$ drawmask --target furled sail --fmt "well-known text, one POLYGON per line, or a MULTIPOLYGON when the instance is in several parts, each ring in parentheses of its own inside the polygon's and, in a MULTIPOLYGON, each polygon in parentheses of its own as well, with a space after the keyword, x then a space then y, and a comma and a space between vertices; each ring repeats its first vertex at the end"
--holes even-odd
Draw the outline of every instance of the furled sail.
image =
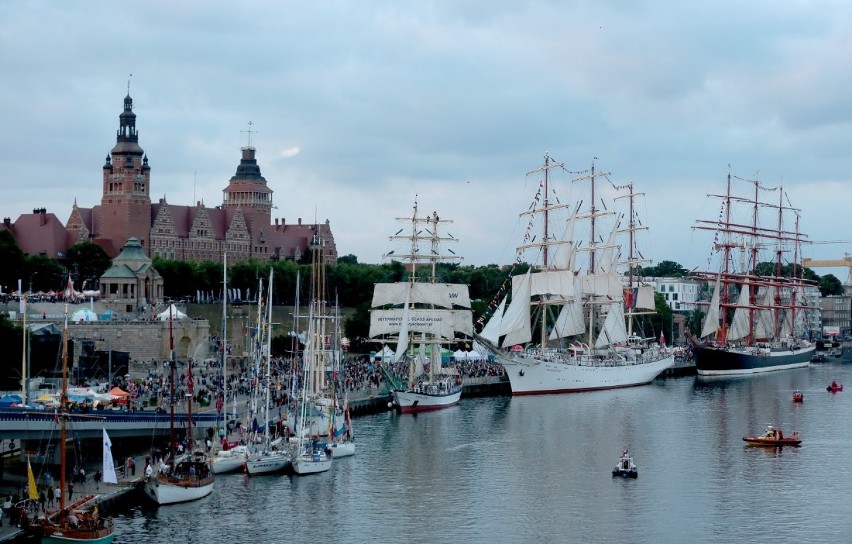
POLYGON ((512 300, 503 317, 500 332, 500 336, 506 335, 501 346, 508 346, 528 342, 532 336, 530 319, 531 275, 531 269, 522 277, 526 279, 520 282, 516 290, 513 286, 512 296, 512 300))

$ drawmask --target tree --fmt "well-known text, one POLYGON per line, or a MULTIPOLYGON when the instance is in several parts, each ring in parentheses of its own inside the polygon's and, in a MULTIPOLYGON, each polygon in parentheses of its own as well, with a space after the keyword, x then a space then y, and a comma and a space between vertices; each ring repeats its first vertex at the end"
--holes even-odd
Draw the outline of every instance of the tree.
MULTIPOLYGON (((0 261, 3 265, 0 269, 0 286, 3 292, 10 292, 17 289, 17 280, 20 279, 25 282, 29 279, 21 276, 21 274, 24 269, 25 256, 18 246, 10 230, 2 230, 0 233, 0 261)), ((26 285, 22 287, 26 291, 26 285)))
POLYGON ((346 255, 338 257, 337 264, 358 264, 357 256, 351 254, 346 255))
POLYGON ((635 271, 639 276, 648 277, 665 277, 678 278, 683 277, 689 274, 689 270, 688 270, 678 263, 673 261, 665 260, 654 266, 646 267, 638 267, 635 271))
POLYGON ((821 296, 837 295, 841 295, 844 293, 844 289, 839 279, 832 274, 828 274, 821 277, 818 285, 821 296))
POLYGON ((98 285, 100 276, 109 269, 111 265, 111 261, 109 257, 100 246, 91 242, 83 241, 72 246, 66 253, 65 262, 65 266, 76 275, 75 279, 77 287, 82 288, 83 281, 87 281, 87 286, 91 289, 96 289, 98 285))

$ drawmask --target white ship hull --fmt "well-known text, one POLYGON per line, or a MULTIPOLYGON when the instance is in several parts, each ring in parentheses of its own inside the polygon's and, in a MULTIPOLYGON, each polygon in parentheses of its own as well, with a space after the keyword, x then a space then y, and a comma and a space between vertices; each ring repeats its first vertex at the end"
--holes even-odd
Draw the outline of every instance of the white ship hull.
POLYGON ((209 479, 209 483, 205 483, 201 485, 187 485, 179 483, 164 482, 155 477, 151 477, 145 486, 145 491, 147 496, 159 505, 165 505, 193 501, 209 495, 212 491, 214 483, 212 477, 209 479))
POLYGON ((308 453, 296 457, 292 462, 292 467, 295 474, 302 475, 317 473, 327 471, 332 467, 332 457, 324 454, 312 454, 308 453))
POLYGON ((592 359, 583 360, 582 363, 540 360, 528 355, 508 355, 500 354, 496 360, 505 367, 510 382, 513 395, 551 394, 608 389, 635 386, 650 383, 662 372, 674 364, 674 354, 648 362, 628 362, 617 364, 594 364, 592 359))
POLYGON ((246 471, 249 475, 256 475, 283 472, 290 464, 289 458, 284 452, 263 455, 255 459, 249 459, 245 461, 246 471))
POLYGON ((246 460, 246 455, 244 451, 229 450, 226 452, 220 452, 211 459, 211 469, 214 474, 221 474, 238 471, 242 469, 246 460))
POLYGON ((410 390, 405 391, 399 390, 393 391, 394 401, 401 413, 416 413, 437 410, 453 406, 459 402, 461 394, 461 387, 456 390, 445 394, 430 394, 417 392, 410 390))
POLYGON ((332 452, 332 457, 337 458, 351 456, 355 454, 355 444, 351 442, 345 442, 341 443, 333 443, 328 446, 332 452))

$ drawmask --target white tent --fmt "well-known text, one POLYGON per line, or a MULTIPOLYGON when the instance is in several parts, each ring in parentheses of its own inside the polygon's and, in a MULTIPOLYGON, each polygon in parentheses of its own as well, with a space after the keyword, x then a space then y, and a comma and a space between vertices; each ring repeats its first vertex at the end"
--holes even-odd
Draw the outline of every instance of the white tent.
POLYGON ((90 309, 86 307, 83 307, 72 314, 71 318, 72 322, 89 321, 97 321, 98 319, 97 315, 90 309))
POLYGON ((158 315, 157 318, 162 321, 170 320, 170 316, 173 319, 183 319, 187 318, 187 314, 184 313, 177 309, 175 305, 171 303, 170 307, 158 315))
POLYGON ((474 362, 481 361, 483 358, 481 354, 475 351, 471 351, 457 350, 453 355, 454 361, 469 361, 474 362))
POLYGON ((375 352, 374 360, 380 362, 393 361, 395 354, 394 350, 390 349, 387 345, 384 345, 381 351, 375 352))

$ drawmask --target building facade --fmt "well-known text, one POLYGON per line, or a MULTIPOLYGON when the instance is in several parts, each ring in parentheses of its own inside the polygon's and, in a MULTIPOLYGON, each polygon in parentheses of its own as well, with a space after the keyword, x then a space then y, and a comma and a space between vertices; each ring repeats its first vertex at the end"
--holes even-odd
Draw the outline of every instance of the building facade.
POLYGON ((303 224, 301 219, 288 224, 283 218, 272 218, 273 192, 262 175, 256 159, 256 148, 249 146, 242 148, 240 163, 224 189, 222 205, 207 207, 200 202, 190 205, 171 204, 164 198, 151 202, 152 176, 148 158, 140 145, 132 99, 129 94, 125 97, 114 144, 102 167, 102 195, 100 203, 90 208, 78 206, 75 200, 65 226, 43 208, 21 216, 14 224, 7 218, 1 227, 11 231, 22 250, 30 254, 41 254, 60 259, 71 245, 86 240, 99 244, 112 259, 116 257, 130 238, 136 239, 145 255, 188 261, 221 261, 223 254, 228 253, 230 263, 248 259, 269 260, 299 260, 307 251, 315 249, 322 252, 322 261, 327 264, 336 264, 337 252, 329 221, 316 224, 303 224), (321 246, 313 244, 317 238, 326 242, 321 246))

